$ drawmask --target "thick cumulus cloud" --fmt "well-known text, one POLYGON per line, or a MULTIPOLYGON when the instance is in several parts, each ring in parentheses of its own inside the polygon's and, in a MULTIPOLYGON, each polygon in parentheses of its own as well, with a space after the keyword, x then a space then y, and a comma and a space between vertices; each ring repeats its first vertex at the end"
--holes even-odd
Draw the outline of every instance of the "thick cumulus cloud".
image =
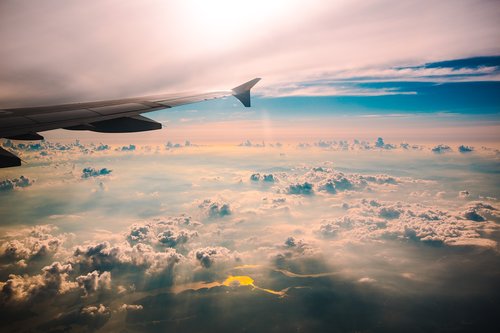
POLYGON ((87 296, 98 291, 111 289, 111 272, 104 272, 100 274, 98 271, 94 271, 85 275, 77 276, 76 281, 85 294, 87 296))
POLYGON ((439 154, 442 153, 446 153, 451 152, 453 151, 451 147, 447 145, 441 144, 440 144, 432 148, 432 152, 439 154))
POLYGON ((69 273, 73 270, 71 264, 62 264, 59 262, 54 262, 52 265, 44 267, 41 274, 32 276, 10 275, 8 281, 0 283, 1 293, 1 299, 2 303, 22 303, 38 301, 46 301, 58 295, 64 294, 77 287, 77 284, 68 280, 69 273))
POLYGON ((388 188, 403 183, 411 182, 416 180, 395 177, 384 175, 365 175, 353 173, 345 173, 326 167, 311 167, 296 170, 296 174, 285 173, 279 176, 283 180, 280 184, 292 183, 278 190, 284 193, 300 195, 311 195, 317 192, 323 192, 327 194, 336 194, 340 192, 353 191, 371 191, 375 188, 388 188))
POLYGON ((108 175, 113 171, 106 168, 99 169, 95 169, 91 167, 87 167, 82 170, 81 178, 85 179, 93 177, 96 177, 108 175))
POLYGON ((492 228, 497 230, 498 210, 490 204, 478 203, 470 205, 464 212, 445 210, 431 205, 413 204, 398 202, 384 202, 363 199, 356 204, 350 205, 344 216, 330 220, 323 221, 317 230, 317 234, 322 238, 349 241, 395 239, 406 239, 427 243, 447 245, 474 246, 496 248, 496 242, 486 237, 485 231, 492 228), (482 215, 488 216, 489 220, 482 215))
POLYGON ((12 234, 1 237, 2 243, 0 246, 0 260, 9 263, 16 263, 21 266, 26 265, 28 261, 35 259, 40 259, 49 258, 55 255, 63 244, 75 236, 67 233, 60 233, 57 227, 50 225, 39 225, 31 228, 22 229, 12 234))
POLYGON ((137 268, 143 270, 148 274, 157 274, 170 269, 181 260, 182 256, 175 249, 169 248, 162 252, 155 251, 153 247, 149 245, 141 243, 131 246, 126 243, 112 245, 107 241, 93 245, 77 247, 74 253, 74 257, 72 260, 74 264, 80 266, 80 270, 95 270, 99 271, 110 270, 126 270, 129 268, 137 268))
MULTIPOLYGON (((195 237, 196 232, 187 229, 199 227, 200 223, 185 215, 151 220, 144 223, 155 237, 146 237, 147 232, 139 233, 137 224, 133 226, 112 243, 107 241, 73 247, 67 240, 70 235, 59 233, 56 227, 48 225, 24 229, 10 235, 10 241, 2 244, 2 260, 14 263, 22 269, 32 270, 32 261, 41 259, 46 260, 56 256, 62 259, 42 268, 39 274, 10 274, 0 285, 0 308, 36 309, 41 304, 56 307, 67 301, 79 299, 93 301, 97 298, 107 302, 116 296, 136 289, 134 283, 142 281, 142 287, 172 284, 174 267, 183 260, 184 256, 171 247, 187 243, 189 237, 195 237), (112 274, 117 276, 112 281, 112 274)), ((102 324, 101 319, 107 319, 111 313, 108 307, 90 305, 85 307, 80 311, 71 311, 60 315, 54 322, 64 325, 73 320, 82 321, 83 326, 90 320, 92 328, 96 318, 102 324)), ((128 305, 115 310, 128 312, 141 310, 141 305, 128 305)), ((211 253, 212 261, 222 261, 223 253, 218 249, 217 254, 211 253)), ((187 267, 195 267, 194 263, 186 261, 187 267)), ((4 265, 2 271, 8 267, 4 265)))
POLYGON ((213 218, 222 218, 230 215, 233 213, 229 203, 224 202, 220 200, 206 199, 199 203, 198 207, 203 213, 206 217, 213 218))
POLYGON ((474 151, 474 148, 470 146, 462 145, 461 145, 458 147, 458 151, 461 153, 468 153, 474 151))
POLYGON ((191 252, 191 257, 195 259, 203 268, 209 268, 216 264, 221 264, 229 262, 235 262, 239 261, 238 254, 233 252, 226 248, 218 246, 219 247, 208 247, 196 249, 191 252))
POLYGON ((500 213, 498 209, 491 204, 486 203, 482 202, 471 202, 468 206, 462 213, 462 217, 468 220, 479 222, 482 222, 487 220, 500 221, 500 213))
POLYGON ((265 174, 255 173, 250 176, 250 180, 254 182, 275 183, 277 181, 276 177, 272 174, 265 174))
POLYGON ((179 216, 181 217, 168 218, 142 224, 136 224, 132 225, 126 237, 128 242, 132 245, 140 243, 149 244, 155 246, 175 247, 180 246, 188 242, 189 240, 198 236, 197 231, 191 229, 198 227, 199 222, 193 221, 191 217, 187 216, 179 216))
POLYGON ((290 194, 303 195, 310 195, 314 194, 313 184, 306 182, 302 183, 293 184, 289 185, 286 191, 286 193, 290 194))
POLYGON ((35 182, 24 176, 20 176, 19 178, 8 179, 0 181, 0 192, 9 191, 16 189, 25 188, 30 186, 35 182))

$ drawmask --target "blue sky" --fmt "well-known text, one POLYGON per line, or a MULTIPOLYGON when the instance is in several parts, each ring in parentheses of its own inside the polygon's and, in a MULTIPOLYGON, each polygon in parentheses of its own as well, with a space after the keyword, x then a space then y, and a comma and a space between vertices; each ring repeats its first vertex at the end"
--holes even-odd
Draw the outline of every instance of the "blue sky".
POLYGON ((249 139, 260 141, 264 140, 305 141, 309 138, 322 139, 362 139, 373 140, 379 135, 390 139, 423 143, 462 142, 488 143, 495 146, 499 139, 500 85, 500 56, 492 56, 443 61, 402 67, 366 68, 326 74, 320 79, 298 82, 291 82, 275 85, 266 85, 265 79, 255 89, 251 109, 245 109, 233 98, 183 106, 150 114, 152 118, 165 122, 172 136, 171 140, 193 139, 197 141, 211 140, 218 136, 219 141, 234 142, 249 139), (231 128, 240 128, 240 131, 231 132, 231 128), (211 132, 212 126, 218 129, 211 132))
MULTIPOLYGON (((475 115, 498 115, 500 111, 500 56, 489 56, 435 62, 422 65, 394 68, 389 69, 401 73, 392 77, 376 76, 356 76, 318 80, 297 83, 293 90, 298 90, 297 96, 282 97, 266 96, 259 95, 259 90, 257 86, 252 111, 266 110, 276 117, 288 117, 316 115, 316 116, 333 115, 404 113, 453 113, 475 115), (337 87, 345 89, 334 96, 322 95, 311 96, 301 95, 300 88, 337 87), (433 69, 440 69, 442 73, 407 73, 407 69, 414 71, 433 69), (481 73, 480 69, 488 69, 481 73)), ((214 101, 210 103, 179 107, 177 111, 194 109, 205 110, 231 111, 233 103, 214 101)), ((285 90, 286 86, 278 89, 285 90)))

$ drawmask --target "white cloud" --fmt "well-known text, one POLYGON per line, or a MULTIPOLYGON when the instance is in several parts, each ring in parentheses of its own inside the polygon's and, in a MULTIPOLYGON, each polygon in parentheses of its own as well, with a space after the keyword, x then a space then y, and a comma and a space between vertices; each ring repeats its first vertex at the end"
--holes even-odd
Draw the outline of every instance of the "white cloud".
POLYGON ((120 307, 120 311, 138 311, 143 310, 143 306, 142 305, 130 304, 124 304, 120 307))
POLYGON ((4 259, 10 262, 19 260, 28 261, 34 259, 42 259, 51 257, 55 255, 63 244, 69 239, 73 238, 74 235, 66 233, 60 233, 57 227, 50 225, 39 225, 32 227, 19 230, 12 234, 8 234, 1 238, 2 242, 0 246, 0 258, 4 259))
POLYGON ((224 247, 218 246, 216 247, 208 247, 196 249, 191 252, 191 256, 204 268, 211 268, 215 264, 227 263, 229 261, 233 262, 238 261, 238 254, 231 251, 224 247))
POLYGON ((125 269, 129 267, 141 268, 147 274, 158 274, 170 269, 183 258, 181 254, 177 253, 175 249, 168 248, 161 252, 157 252, 149 245, 141 243, 131 246, 125 243, 119 244, 113 246, 108 242, 104 242, 93 245, 77 247, 74 253, 74 257, 72 261, 88 271, 91 270, 96 270, 100 271, 118 269, 125 269))
POLYGON ((0 192, 7 191, 24 188, 31 186, 34 182, 34 181, 24 176, 20 176, 19 178, 9 179, 4 180, 0 181, 0 192))
POLYGON ((488 211, 490 215, 497 214, 497 209, 488 204, 480 203, 471 206, 463 213, 439 209, 439 207, 397 202, 393 203, 362 200, 357 204, 349 208, 345 216, 331 220, 322 221, 317 231, 318 235, 324 238, 342 241, 352 241, 390 239, 403 239, 454 246, 461 245, 492 247, 496 247, 496 242, 483 236, 483 230, 496 227, 495 222, 482 222, 488 220, 477 213, 477 211, 488 211))
POLYGON ((206 199, 197 205, 202 210, 204 215, 210 218, 223 218, 232 214, 232 210, 229 203, 224 202, 219 200, 206 199))
POLYGON ((23 276, 11 274, 6 282, 0 282, 1 292, 1 299, 2 303, 20 302, 45 301, 51 300, 55 296, 66 293, 76 288, 77 284, 72 282, 68 281, 68 276, 72 269, 71 264, 62 264, 59 262, 55 262, 48 266, 44 267, 41 274, 33 276, 23 276))
POLYGON ((104 272, 100 274, 97 270, 84 275, 78 276, 75 280, 84 292, 86 297, 87 296, 99 290, 109 290, 111 287, 111 272, 104 272))

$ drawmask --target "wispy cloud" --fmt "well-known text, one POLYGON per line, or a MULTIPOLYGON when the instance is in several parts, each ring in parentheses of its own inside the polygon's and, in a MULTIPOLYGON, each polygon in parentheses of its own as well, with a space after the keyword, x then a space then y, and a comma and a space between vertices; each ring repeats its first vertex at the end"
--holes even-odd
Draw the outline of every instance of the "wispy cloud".
POLYGON ((326 72, 316 76, 297 83, 282 83, 266 86, 259 90, 262 95, 266 97, 312 96, 371 96, 394 95, 406 95, 417 94, 417 91, 408 90, 406 83, 413 82, 418 82, 440 84, 462 82, 469 82, 500 81, 500 57, 485 57, 482 64, 480 58, 473 58, 444 62, 439 62, 413 66, 356 68, 336 71, 326 72), (391 84, 393 87, 380 87, 381 84, 391 84), (466 60, 476 59, 474 63, 466 60))

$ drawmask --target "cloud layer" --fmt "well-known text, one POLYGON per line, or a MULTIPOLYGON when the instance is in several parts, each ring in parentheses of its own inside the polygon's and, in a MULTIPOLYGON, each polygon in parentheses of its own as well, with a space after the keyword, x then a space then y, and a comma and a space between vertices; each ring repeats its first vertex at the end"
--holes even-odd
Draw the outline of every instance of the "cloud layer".
MULTIPOLYGON (((346 294, 334 296, 350 311, 371 299, 370 313, 376 317, 388 290, 408 306, 403 313, 413 319, 416 303, 412 290, 419 290, 423 303, 428 295, 446 303, 449 297, 457 297, 453 290, 462 290, 466 303, 495 289, 496 274, 471 274, 498 264, 499 195, 494 180, 498 151, 478 147, 466 153, 460 152, 459 146, 432 151, 438 145, 424 146, 379 139, 372 141, 319 140, 301 144, 234 146, 221 150, 208 146, 138 146, 132 151, 115 150, 113 145, 72 143, 63 145, 43 142, 35 148, 8 143, 32 162, 22 173, 37 181, 24 190, 10 190, 3 195, 2 216, 7 216, 0 238, 0 308, 7 317, 16 313, 19 319, 5 324, 6 329, 97 329, 120 330, 136 323, 147 326, 157 322, 161 315, 154 310, 160 302, 167 308, 176 307, 169 319, 184 318, 207 302, 232 315, 227 306, 239 298, 255 302, 236 306, 254 316, 263 308, 281 315, 295 311, 301 313, 294 300, 321 304, 319 294, 333 296, 337 290, 346 290, 346 294), (14 210, 14 202, 21 202, 30 209, 14 210), (470 284, 460 288, 459 276, 470 284), (355 299, 355 306, 343 302, 355 299)), ((215 316, 202 322, 217 328, 222 317, 215 316)), ((476 323, 487 314, 469 314, 463 316, 476 323)), ((320 317, 316 329, 331 324, 327 318, 320 317)), ((390 320, 382 320, 383 325, 400 325, 390 320)), ((196 322, 186 318, 186 324, 196 328, 196 322)), ((391 303, 386 310, 392 312, 398 307, 391 303)), ((302 324, 311 316, 303 314, 302 324)))

